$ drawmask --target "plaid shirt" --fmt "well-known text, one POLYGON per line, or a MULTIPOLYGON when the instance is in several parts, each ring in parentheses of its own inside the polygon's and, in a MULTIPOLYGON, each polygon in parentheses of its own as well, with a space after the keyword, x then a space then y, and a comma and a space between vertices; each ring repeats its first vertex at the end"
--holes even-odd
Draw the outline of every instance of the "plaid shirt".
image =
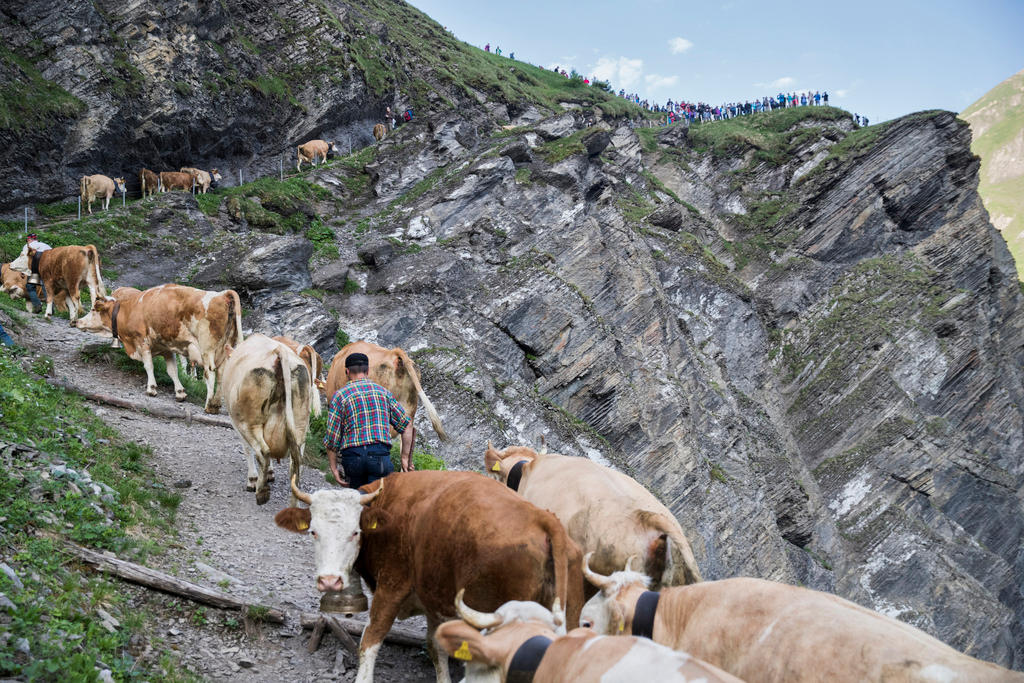
POLYGON ((402 433, 409 424, 409 419, 404 409, 387 389, 367 378, 363 378, 349 383, 335 393, 329 404, 326 435, 324 439, 324 447, 336 451, 372 443, 390 444, 391 439, 389 426, 402 433))

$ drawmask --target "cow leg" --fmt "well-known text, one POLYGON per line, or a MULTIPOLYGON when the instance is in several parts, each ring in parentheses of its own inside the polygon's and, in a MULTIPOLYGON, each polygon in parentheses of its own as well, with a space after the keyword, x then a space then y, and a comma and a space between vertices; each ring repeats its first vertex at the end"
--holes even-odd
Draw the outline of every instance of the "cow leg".
POLYGON ((152 354, 148 346, 141 346, 139 349, 147 376, 147 383, 146 394, 150 396, 157 396, 157 387, 154 370, 152 354))
POLYGON ((256 501, 258 505, 262 505, 268 502, 270 497, 270 490, 268 476, 271 466, 271 462, 269 457, 270 447, 265 441, 262 425, 252 432, 259 446, 257 450, 259 472, 256 484, 256 501))
POLYGON ((216 382, 216 373, 211 357, 204 362, 204 376, 207 387, 207 394, 205 406, 205 412, 211 414, 218 414, 220 409, 220 402, 215 392, 216 382))
POLYGON ((65 296, 65 302, 67 306, 69 314, 69 325, 73 327, 78 315, 78 307, 74 298, 69 294, 65 296))
POLYGON ((166 371, 173 383, 174 387, 176 400, 180 402, 187 398, 187 393, 179 379, 177 364, 174 353, 169 353, 164 355, 166 371))
MULTIPOLYGON (((301 452, 293 452, 290 459, 289 466, 289 480, 301 481, 301 452)), ((298 507, 300 504, 293 491, 291 499, 291 506, 298 507)))
POLYGON ((437 683, 450 683, 451 679, 449 670, 448 655, 443 649, 439 648, 438 644, 435 639, 435 632, 441 621, 428 617, 427 622, 427 640, 426 644, 428 654, 435 668, 437 683))
POLYGON ((397 616, 402 601, 406 596, 406 590, 382 590, 383 586, 378 586, 378 590, 374 592, 374 599, 371 605, 369 624, 365 627, 361 638, 359 652, 359 665, 355 683, 373 683, 375 662, 382 642, 391 628, 397 616))
POLYGON ((50 290, 52 288, 45 288, 45 294, 47 303, 45 312, 44 316, 48 321, 52 316, 53 309, 54 303, 54 297, 50 290))

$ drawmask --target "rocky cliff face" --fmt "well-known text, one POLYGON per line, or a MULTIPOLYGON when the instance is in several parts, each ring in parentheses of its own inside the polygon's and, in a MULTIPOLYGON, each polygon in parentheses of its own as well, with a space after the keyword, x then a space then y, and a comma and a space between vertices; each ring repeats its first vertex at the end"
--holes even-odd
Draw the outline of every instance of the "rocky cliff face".
MULTIPOLYGON (((331 356, 338 324, 347 336, 410 349, 455 442, 441 446, 423 424, 422 439, 452 467, 479 469, 486 442, 538 444, 543 436, 552 450, 610 461, 650 487, 680 517, 706 578, 753 575, 830 590, 907 621, 976 656, 1019 668, 1024 664, 1024 555, 1020 551, 1024 509, 1024 303, 1009 254, 976 195, 978 167, 966 125, 947 112, 926 112, 858 131, 838 109, 806 108, 688 128, 634 129, 593 103, 526 101, 509 95, 510 79, 488 93, 474 80, 472 106, 437 108, 376 145, 298 181, 258 183, 206 199, 166 195, 131 206, 124 220, 141 238, 104 251, 121 284, 147 285, 173 278, 207 287, 234 286, 245 295, 252 330, 293 333, 331 356)), ((200 107, 191 114, 230 128, 251 121, 237 111, 200 107)))

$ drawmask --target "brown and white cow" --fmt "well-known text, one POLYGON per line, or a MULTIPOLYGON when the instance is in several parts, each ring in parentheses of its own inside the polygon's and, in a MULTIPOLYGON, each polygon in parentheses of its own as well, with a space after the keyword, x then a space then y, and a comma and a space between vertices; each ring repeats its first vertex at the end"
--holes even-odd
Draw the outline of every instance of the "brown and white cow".
POLYGON ((151 196, 161 190, 160 180, 158 175, 154 172, 146 168, 142 168, 139 173, 140 184, 142 197, 151 196))
MULTIPOLYGON (((364 353, 369 359, 369 376, 371 380, 389 390, 403 407, 410 418, 410 425, 412 429, 412 438, 409 443, 414 443, 416 432, 414 419, 418 405, 417 398, 422 401, 434 430, 442 441, 448 440, 439 415, 422 388, 418 371, 406 352, 400 348, 387 349, 365 341, 357 341, 346 345, 333 358, 327 380, 327 387, 325 395, 329 403, 336 392, 347 384, 348 380, 345 371, 345 360, 351 353, 364 353)), ((401 453, 403 463, 412 453, 401 453)), ((392 431, 392 438, 397 435, 392 431)))
POLYGON ((28 276, 22 273, 12 269, 8 263, 5 263, 0 266, 0 281, 3 291, 12 299, 24 299, 27 295, 27 284, 28 276))
MULTIPOLYGON (((309 370, 302 359, 286 345, 260 334, 253 334, 230 352, 230 356, 222 368, 220 392, 233 425, 244 441, 248 467, 247 490, 255 491, 257 505, 265 504, 270 498, 269 480, 272 473, 272 460, 289 459, 289 479, 299 477, 310 413, 320 415, 320 396, 312 380, 309 370)), ((293 492, 291 503, 296 506, 298 501, 293 492)))
POLYGON ((179 172, 188 173, 195 176, 197 192, 200 192, 205 195, 215 181, 219 183, 222 177, 215 168, 209 172, 200 169, 189 167, 182 167, 179 172))
POLYGON ((630 556, 635 555, 643 559, 644 572, 656 587, 683 585, 701 581, 701 576, 688 539, 673 514, 646 489, 630 477, 586 458, 538 452, 526 447, 510 447, 498 452, 489 442, 484 458, 486 472, 508 485, 533 504, 553 512, 565 526, 569 534, 585 553, 593 551, 592 566, 596 571, 610 573, 623 567, 630 556))
POLYGON ((628 568, 605 577, 584 567, 587 579, 601 590, 587 602, 580 619, 599 633, 612 634, 642 631, 659 643, 691 654, 752 683, 830 681, 838 682, 889 681, 930 683, 1024 681, 1024 675, 964 655, 914 627, 831 594, 754 578, 735 578, 664 589, 659 593, 647 592, 647 577, 628 568))
POLYGON ((381 141, 385 137, 386 133, 386 127, 381 123, 377 123, 373 128, 373 136, 377 142, 381 141))
POLYGON ((707 683, 741 683, 739 679, 707 663, 640 637, 626 636, 600 636, 586 628, 575 629, 567 634, 549 610, 533 602, 509 601, 493 613, 478 612, 466 606, 461 592, 456 598, 456 609, 461 619, 440 624, 436 633, 436 640, 448 654, 466 663, 465 683, 487 683, 528 680, 538 683, 634 683, 638 681, 653 683, 684 683, 700 681, 707 683))
POLYGON ((366 495, 352 489, 324 489, 311 494, 294 491, 310 508, 287 508, 276 515, 275 522, 284 529, 312 535, 319 591, 339 591, 362 577, 374 592, 368 624, 362 634, 357 682, 372 682, 375 659, 382 641, 396 619, 421 612, 427 617, 427 648, 440 681, 449 681, 447 658, 439 655, 433 633, 442 621, 455 617, 455 597, 461 590, 474 605, 494 611, 510 600, 530 600, 550 607, 570 628, 576 628, 583 597, 580 552, 553 514, 533 506, 497 482, 475 473, 448 471, 397 472, 361 488, 366 495))
POLYGON ((182 190, 190 192, 194 185, 198 186, 198 182, 194 174, 185 172, 160 172, 159 177, 162 192, 167 192, 175 190, 182 190))
POLYGON ((112 337, 121 341, 128 356, 144 363, 147 375, 146 394, 156 396, 157 389, 153 368, 153 353, 164 357, 168 374, 174 384, 175 396, 178 401, 186 400, 186 392, 179 380, 174 354, 179 354, 202 364, 207 388, 205 411, 214 414, 219 412, 220 400, 215 390, 218 370, 228 358, 227 345, 236 345, 243 342, 240 299, 234 290, 206 291, 176 284, 165 284, 141 291, 125 287, 116 289, 111 298, 98 300, 89 314, 77 322, 77 327, 106 338, 112 337))
POLYGON ((91 205, 94 200, 101 200, 103 210, 108 210, 111 197, 115 191, 125 193, 125 178, 112 179, 104 175, 96 174, 97 175, 83 176, 80 180, 80 194, 82 201, 86 203, 89 213, 92 214, 91 205))
MULTIPOLYGON (((312 345, 304 345, 287 336, 280 335, 271 338, 287 346, 301 358, 310 372, 311 376, 318 391, 324 390, 326 386, 325 381, 325 366, 322 358, 312 345)), ((316 401, 319 406, 319 394, 316 401)))
POLYGON ((308 141, 297 147, 297 171, 301 171, 301 165, 304 161, 316 167, 319 161, 325 163, 329 155, 337 154, 337 149, 335 143, 317 139, 308 141))
MULTIPOLYGON (((81 309, 80 291, 83 286, 88 287, 93 307, 97 300, 107 296, 100 272, 100 257, 94 245, 57 247, 40 252, 36 264, 39 277, 45 289, 47 303, 45 317, 49 320, 59 297, 66 305, 69 312, 70 323, 73 327, 81 309)), ((36 250, 26 247, 20 256, 11 263, 10 267, 23 273, 32 269, 32 265, 36 258, 36 250)))

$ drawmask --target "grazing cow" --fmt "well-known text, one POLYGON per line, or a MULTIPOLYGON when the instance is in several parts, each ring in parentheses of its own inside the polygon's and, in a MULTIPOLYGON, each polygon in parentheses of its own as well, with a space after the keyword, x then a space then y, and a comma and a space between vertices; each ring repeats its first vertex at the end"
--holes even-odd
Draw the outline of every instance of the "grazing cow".
POLYGON ((143 197, 151 196, 161 190, 160 180, 157 174, 143 167, 139 173, 140 184, 143 197))
POLYGON ((0 281, 3 290, 12 299, 21 299, 26 298, 27 284, 28 276, 21 272, 12 269, 8 263, 5 263, 0 266, 0 281))
POLYGON ((533 602, 509 601, 493 613, 482 613, 465 606, 461 591, 456 600, 456 609, 462 619, 441 624, 436 631, 436 640, 448 654, 467 663, 465 683, 492 683, 498 681, 533 681, 537 683, 558 683, 564 681, 579 683, 633 683, 640 680, 655 683, 685 683, 693 681, 729 683, 741 683, 739 679, 711 665, 643 638, 631 636, 599 636, 589 629, 579 627, 567 634, 549 610, 533 602))
MULTIPOLYGON (((248 467, 247 490, 256 492, 257 505, 265 504, 270 498, 269 479, 272 469, 271 459, 289 458, 289 479, 299 477, 310 413, 321 414, 320 396, 302 359, 286 345, 260 334, 250 336, 236 348, 229 350, 229 357, 221 370, 221 394, 233 425, 245 443, 248 467)), ((291 504, 296 506, 298 501, 293 492, 291 504)))
POLYGON ((194 174, 185 172, 160 172, 159 177, 161 187, 161 191, 166 192, 178 189, 186 191, 191 191, 194 183, 199 184, 194 174))
POLYGON ((214 169, 209 172, 200 169, 188 167, 182 167, 179 172, 188 173, 195 176, 196 184, 196 190, 201 192, 202 194, 206 194, 210 187, 215 186, 215 181, 219 182, 221 177, 218 171, 214 169))
POLYGON ((82 201, 87 204, 88 212, 92 214, 91 205, 94 200, 101 200, 104 210, 108 210, 110 199, 116 191, 125 193, 125 182, 124 178, 111 179, 104 175, 98 175, 84 176, 80 179, 80 194, 82 201))
POLYGON ((373 128, 373 135, 377 142, 380 142, 385 137, 386 133, 386 127, 381 123, 377 123, 373 128))
MULTIPOLYGON (((403 407, 410 419, 410 427, 413 431, 411 443, 415 441, 416 433, 414 420, 418 405, 417 398, 422 401, 435 432, 442 441, 447 441, 448 437, 443 428, 439 415, 422 388, 418 371, 406 352, 400 348, 387 349, 365 341, 358 341, 346 345, 333 358, 327 380, 326 397, 329 403, 336 392, 348 383, 345 371, 345 360, 351 353, 364 353, 369 359, 369 376, 371 380, 389 390, 403 407)), ((402 462, 412 455, 403 453, 402 462)), ((396 436, 392 429, 392 439, 396 436)))
POLYGON ((294 489, 297 496, 310 508, 287 508, 276 515, 275 522, 284 529, 312 535, 319 591, 340 591, 361 575, 374 592, 369 621, 361 637, 358 682, 372 681, 374 665, 380 644, 395 620, 420 611, 427 617, 427 648, 440 681, 449 681, 447 658, 439 655, 433 633, 443 620, 455 617, 455 597, 462 589, 472 603, 486 609, 497 609, 510 600, 531 600, 548 606, 571 629, 577 626, 583 591, 579 549, 552 514, 533 506, 497 482, 472 472, 417 471, 393 474, 360 488, 367 496, 350 489, 320 490, 310 495, 294 489))
MULTIPOLYGON (((499 452, 489 442, 484 458, 486 472, 508 485, 533 504, 553 512, 565 526, 569 534, 584 552, 595 552, 592 564, 596 571, 610 573, 621 568, 632 554, 642 558, 644 571, 656 588, 699 582, 701 578, 691 547, 679 523, 668 509, 640 484, 628 476, 586 458, 536 452, 527 447, 511 447, 499 452)), ((588 598, 594 590, 587 587, 588 598)))
POLYGON ((736 578, 665 589, 658 593, 647 591, 647 577, 629 568, 604 577, 593 572, 583 563, 587 579, 601 590, 589 600, 580 619, 602 634, 641 633, 661 644, 687 652, 749 682, 785 681, 796 683, 815 681, 856 682, 862 681, 943 682, 1024 681, 1024 675, 966 656, 912 626, 860 606, 835 595, 754 578, 736 578))
POLYGON ((80 290, 83 286, 88 286, 93 308, 98 300, 107 296, 100 272, 100 259, 95 246, 91 245, 58 247, 39 252, 28 247, 18 258, 11 262, 10 267, 23 273, 27 271, 37 272, 45 290, 47 303, 45 315, 48 320, 51 316, 55 304, 61 296, 69 311, 70 323, 73 327, 81 309, 80 290))
POLYGON ((318 159, 325 163, 329 156, 337 153, 337 149, 335 143, 317 139, 309 141, 297 147, 297 171, 301 171, 301 164, 306 161, 315 167, 318 163, 318 159))
MULTIPOLYGON (((303 345, 287 336, 276 336, 272 339, 286 345, 300 357, 306 365, 310 373, 316 388, 321 391, 325 389, 326 385, 324 381, 325 372, 323 359, 317 351, 310 345, 303 345)), ((319 395, 316 402, 319 406, 319 395)))
POLYGON ((119 339, 130 357, 143 362, 147 375, 147 395, 156 396, 157 389, 153 368, 153 354, 164 356, 168 374, 174 384, 176 400, 184 401, 186 393, 178 378, 174 354, 180 354, 203 365, 207 389, 205 411, 212 414, 219 412, 220 399, 215 391, 217 371, 227 359, 227 345, 239 345, 243 340, 239 297, 234 290, 212 292, 174 284, 165 284, 141 291, 126 287, 115 290, 112 298, 96 301, 92 311, 77 323, 77 327, 104 337, 119 339))

